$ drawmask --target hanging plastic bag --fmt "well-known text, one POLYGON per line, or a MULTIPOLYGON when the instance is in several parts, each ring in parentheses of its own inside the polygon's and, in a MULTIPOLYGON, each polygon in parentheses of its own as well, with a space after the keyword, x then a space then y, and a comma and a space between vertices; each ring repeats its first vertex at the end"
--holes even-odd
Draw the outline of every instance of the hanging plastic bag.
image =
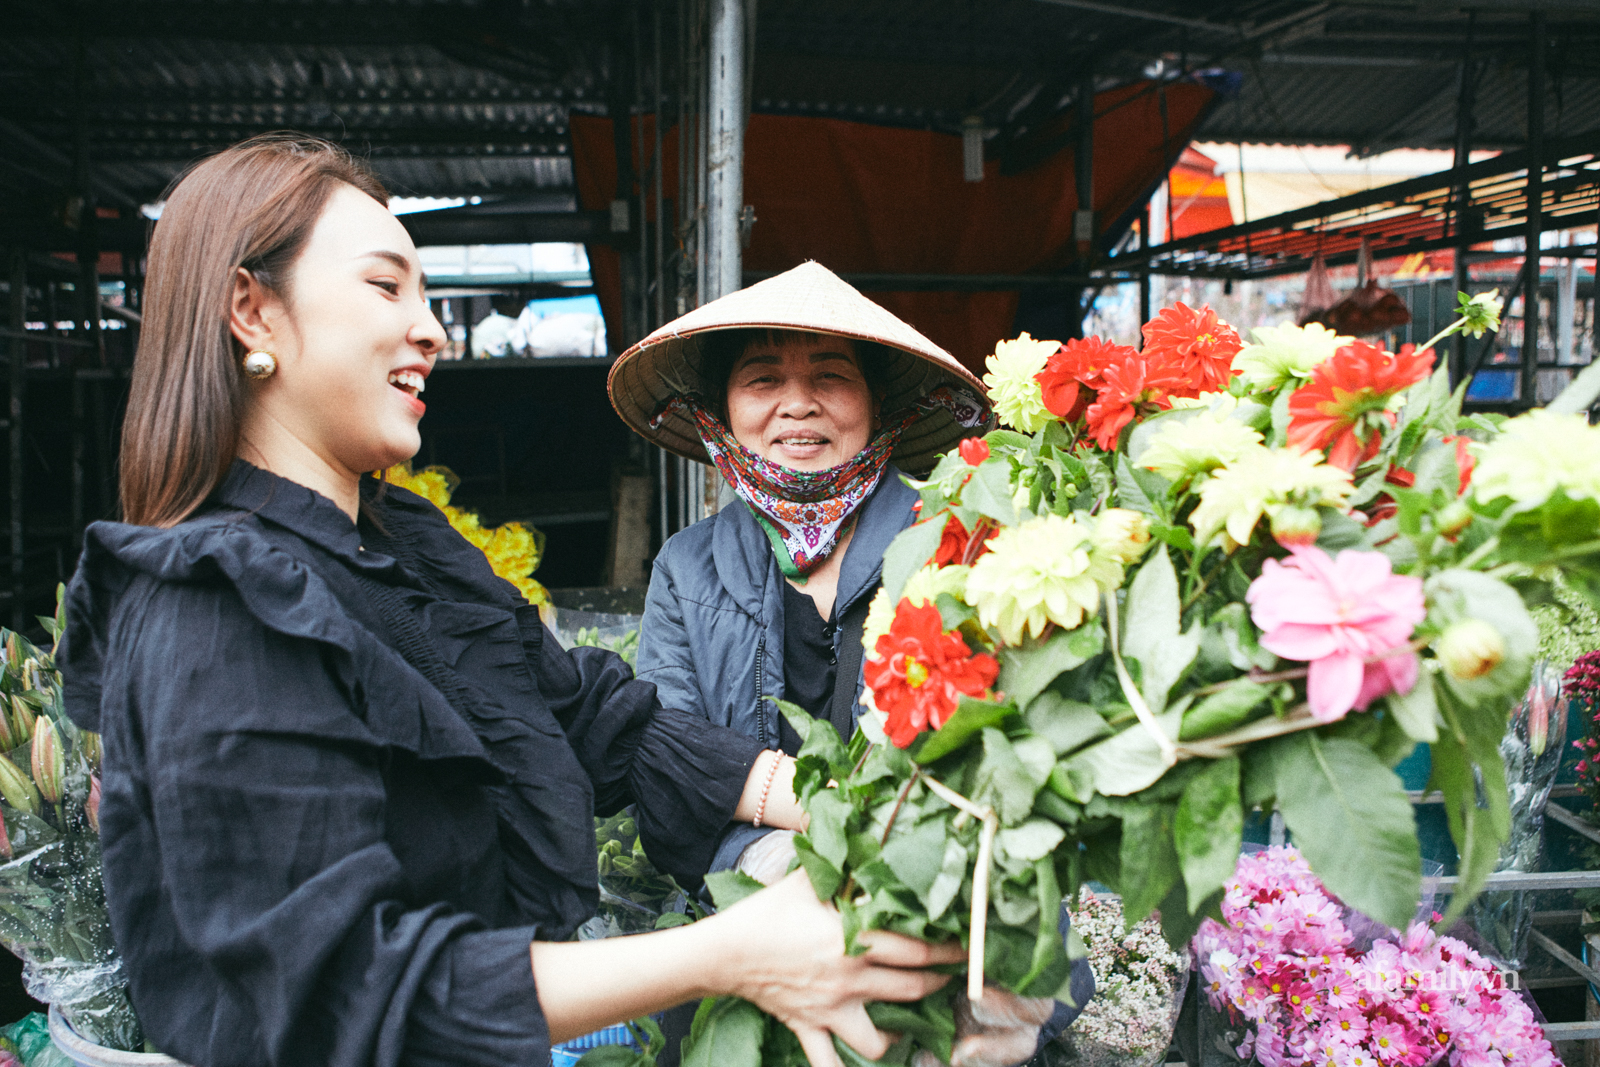
POLYGON ((1406 325, 1411 321, 1411 313, 1399 296, 1392 291, 1379 287, 1372 278, 1371 256, 1367 243, 1364 238, 1358 259, 1358 285, 1351 293, 1328 309, 1323 321, 1338 333, 1358 337, 1380 333, 1406 325))
POLYGON ((1330 308, 1339 301, 1338 294, 1333 285, 1324 259, 1320 251, 1316 255, 1307 276, 1297 325, 1303 326, 1316 322, 1320 323, 1330 308))

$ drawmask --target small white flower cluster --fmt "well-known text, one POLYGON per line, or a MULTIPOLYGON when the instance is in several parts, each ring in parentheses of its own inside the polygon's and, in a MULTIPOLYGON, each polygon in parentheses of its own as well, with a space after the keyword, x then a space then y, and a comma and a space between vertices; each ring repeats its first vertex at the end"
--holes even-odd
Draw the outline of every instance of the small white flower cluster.
POLYGON ((1071 910, 1073 925, 1086 944, 1096 984, 1094 997, 1064 1039, 1077 1049, 1083 1062, 1099 1060, 1108 1064, 1128 1062, 1131 1057, 1165 1052, 1174 1030, 1178 984, 1190 965, 1186 955, 1175 953, 1164 938, 1158 918, 1147 918, 1125 932, 1122 903, 1116 896, 1100 897, 1085 887, 1076 910, 1071 910), (1089 1055, 1091 1047, 1104 1051, 1104 1059, 1089 1055))

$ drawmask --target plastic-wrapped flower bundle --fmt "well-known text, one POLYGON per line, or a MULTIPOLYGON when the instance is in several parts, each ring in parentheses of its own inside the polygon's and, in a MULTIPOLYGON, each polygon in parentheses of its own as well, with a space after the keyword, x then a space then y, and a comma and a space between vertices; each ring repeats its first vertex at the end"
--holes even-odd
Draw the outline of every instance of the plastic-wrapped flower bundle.
MULTIPOLYGON (((63 713, 60 678, 51 654, 13 632, 0 630, 5 659, 0 681, 0 821, 0 943, 24 960, 24 984, 35 999, 56 1004, 80 1034, 108 1048, 142 1050, 143 1036, 129 999, 106 913, 98 833, 100 743, 98 736, 78 729, 63 713)), ((52 633, 59 633, 60 620, 40 619, 52 633)))
POLYGON ((1530 1009, 1488 961, 1460 940, 1438 936, 1425 924, 1412 924, 1397 940, 1379 939, 1363 950, 1344 923, 1345 913, 1294 848, 1274 848, 1240 858, 1235 878, 1228 883, 1222 904, 1223 923, 1207 918, 1192 944, 1210 1007, 1250 1026, 1236 1053, 1268 1067, 1319 1067, 1324 1064, 1420 1067, 1443 1062, 1455 1067, 1546 1067, 1558 1061, 1530 1009))
POLYGON ((1135 1067, 1164 1061, 1189 975, 1188 953, 1173 950, 1164 939, 1159 921, 1150 917, 1127 928, 1119 897, 1100 896, 1085 887, 1072 911, 1073 928, 1084 942, 1096 983, 1096 994, 1072 1028, 1057 1039, 1068 1053, 1066 1062, 1080 1067, 1135 1067))

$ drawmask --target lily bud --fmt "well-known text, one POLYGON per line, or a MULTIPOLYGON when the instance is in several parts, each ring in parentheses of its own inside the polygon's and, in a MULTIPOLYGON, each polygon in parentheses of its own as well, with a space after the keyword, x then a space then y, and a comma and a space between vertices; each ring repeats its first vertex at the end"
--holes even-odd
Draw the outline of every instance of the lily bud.
POLYGON ((1148 547, 1150 540, 1150 526, 1147 517, 1140 512, 1119 508, 1110 508, 1100 514, 1096 521, 1093 537, 1094 547, 1108 557, 1122 563, 1132 563, 1137 561, 1148 547))
POLYGON ((1282 506, 1273 516, 1271 523, 1271 533, 1280 546, 1289 549, 1312 546, 1322 531, 1322 522, 1316 509, 1293 505, 1282 506))
POLYGON ((1468 680, 1484 676, 1504 661, 1506 653, 1504 638, 1496 627, 1480 619, 1470 618, 1452 624, 1445 630, 1436 647, 1437 654, 1447 673, 1459 680, 1468 680))
POLYGON ((965 438, 958 444, 958 451, 963 461, 974 468, 990 458, 990 449, 986 441, 981 438, 965 438))
POLYGON ((101 736, 94 732, 85 731, 81 733, 80 748, 83 756, 91 771, 97 773, 101 766, 103 751, 101 736))
POLYGON ((4 645, 7 665, 19 671, 22 658, 20 649, 18 636, 13 630, 6 634, 4 645))
POLYGON ((63 778, 65 773, 64 758, 60 737, 52 720, 47 716, 42 716, 38 720, 34 734, 31 752, 31 769, 34 782, 43 798, 52 803, 57 803, 61 799, 63 778))
POLYGON ((7 860, 13 858, 13 849, 9 839, 9 835, 6 829, 3 816, 0 816, 0 856, 7 860))
POLYGON ((11 699, 11 721, 13 738, 16 746, 24 745, 33 737, 37 714, 28 703, 19 696, 13 695, 11 699))
POLYGON ((0 755, 0 798, 16 810, 37 814, 40 807, 40 797, 32 781, 7 757, 0 755))
POLYGON ((1474 517, 1470 508, 1462 500, 1456 500, 1442 509, 1437 518, 1439 532, 1446 538, 1453 541, 1470 525, 1474 517))
POLYGON ((100 832, 99 815, 102 794, 99 774, 93 774, 90 779, 90 787, 89 794, 85 802, 85 816, 92 831, 97 834, 100 832))

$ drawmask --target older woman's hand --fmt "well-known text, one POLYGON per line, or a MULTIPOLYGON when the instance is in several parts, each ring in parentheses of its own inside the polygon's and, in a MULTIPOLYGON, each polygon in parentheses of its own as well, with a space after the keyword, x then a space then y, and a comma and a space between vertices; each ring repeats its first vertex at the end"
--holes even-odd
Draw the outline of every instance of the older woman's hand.
MULTIPOLYGON (((1013 1067, 1032 1058, 1038 1049, 1041 1030, 1055 1010, 1055 1001, 1048 997, 1024 997, 993 985, 986 987, 983 998, 974 1004, 963 990, 954 1000, 956 1035, 949 1067, 1013 1067)), ((933 1053, 923 1050, 915 1059, 912 1067, 945 1067, 933 1053)))
POLYGON ((892 1044, 890 1037, 877 1030, 864 1010, 866 1001, 914 1001, 944 986, 950 977, 923 968, 963 961, 964 953, 957 943, 937 945, 882 931, 867 932, 858 939, 868 949, 860 956, 847 956, 838 911, 819 901, 803 869, 725 910, 703 924, 717 935, 718 947, 732 967, 731 989, 791 1027, 813 1067, 841 1067, 831 1039, 835 1035, 870 1060, 880 1058, 892 1044))

